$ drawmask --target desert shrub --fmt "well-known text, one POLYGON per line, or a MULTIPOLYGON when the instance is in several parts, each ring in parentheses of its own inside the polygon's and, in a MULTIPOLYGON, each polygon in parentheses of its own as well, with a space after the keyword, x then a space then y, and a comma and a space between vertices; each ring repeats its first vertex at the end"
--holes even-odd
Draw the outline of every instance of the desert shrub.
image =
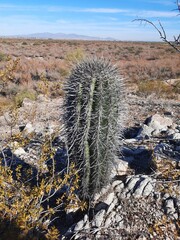
POLYGON ((1 52, 0 53, 0 62, 3 61, 7 61, 8 60, 8 56, 5 54, 1 52))
MULTIPOLYGON (((65 209, 79 207, 83 209, 86 206, 77 198, 75 193, 79 186, 79 176, 74 164, 70 164, 63 172, 56 171, 54 158, 55 152, 52 148, 53 135, 44 140, 40 156, 38 169, 34 173, 32 166, 25 168, 20 165, 14 165, 13 155, 11 160, 7 158, 5 153, 0 155, 1 164, 0 165, 0 223, 1 239, 3 240, 7 239, 42 240, 54 240, 59 239, 60 233, 54 224, 54 220, 59 217, 59 212, 65 209), (50 157, 52 160, 52 165, 49 171, 47 169, 44 173, 44 165, 50 157)), ((15 141, 21 145, 17 146, 25 146, 32 136, 26 137, 25 140, 21 134, 20 135, 12 136, 11 141, 17 140, 15 141)))
POLYGON ((7 63, 3 69, 0 69, 0 94, 3 94, 5 92, 5 88, 7 87, 9 83, 14 81, 15 79, 15 72, 19 62, 19 59, 15 60, 11 60, 10 57, 7 63))
POLYGON ((10 101, 12 100, 5 97, 0 97, 0 115, 2 115, 6 110, 7 112, 7 109, 11 108, 13 105, 13 101, 10 101))
POLYGON ((180 94, 180 81, 178 81, 174 84, 176 85, 173 85, 173 89, 175 93, 180 94))
POLYGON ((150 80, 148 81, 142 81, 138 83, 138 92, 136 92, 140 95, 147 96, 153 94, 154 94, 158 97, 162 97, 171 98, 173 97, 172 89, 171 86, 168 85, 162 81, 154 80, 150 81, 150 80))
POLYGON ((67 54, 65 58, 66 61, 70 63, 77 63, 77 62, 82 60, 85 56, 85 54, 83 50, 84 49, 78 48, 75 50, 67 53, 67 54))
POLYGON ((22 41, 22 45, 28 45, 28 43, 24 41, 23 43, 22 41))
POLYGON ((14 98, 15 106, 17 107, 21 107, 24 99, 27 98, 34 101, 36 100, 36 93, 34 91, 30 90, 23 90, 23 91, 17 94, 14 98))
POLYGON ((69 74, 69 70, 63 67, 60 67, 59 70, 60 75, 63 77, 67 77, 69 74))
POLYGON ((43 94, 50 97, 55 97, 62 96, 64 95, 64 91, 63 88, 64 82, 63 80, 55 81, 52 82, 48 80, 44 74, 41 74, 40 77, 40 79, 37 84, 34 88, 34 90, 35 90, 37 94, 43 94))

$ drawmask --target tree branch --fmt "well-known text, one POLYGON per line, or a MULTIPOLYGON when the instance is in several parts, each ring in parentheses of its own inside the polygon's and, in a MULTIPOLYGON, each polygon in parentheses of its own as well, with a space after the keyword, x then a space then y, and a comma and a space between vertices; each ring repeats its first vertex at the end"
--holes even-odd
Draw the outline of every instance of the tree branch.
MULTIPOLYGON (((133 22, 136 21, 144 22, 149 24, 152 25, 159 34, 159 35, 162 40, 163 41, 170 45, 172 47, 178 52, 180 53, 180 46, 179 48, 180 42, 180 35, 179 33, 178 37, 175 37, 174 35, 174 41, 171 41, 167 39, 166 32, 164 29, 164 28, 160 21, 159 22, 159 27, 152 22, 146 19, 137 19, 133 20, 133 22)), ((180 5, 178 5, 179 7, 180 9, 180 5)))

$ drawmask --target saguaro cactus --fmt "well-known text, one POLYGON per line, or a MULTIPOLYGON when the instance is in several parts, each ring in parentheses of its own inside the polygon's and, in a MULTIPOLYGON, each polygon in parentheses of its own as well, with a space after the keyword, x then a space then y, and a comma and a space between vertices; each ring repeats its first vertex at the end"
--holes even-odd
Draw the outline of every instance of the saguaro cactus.
POLYGON ((86 198, 92 196, 102 188, 104 184, 106 184, 109 179, 110 171, 110 167, 117 154, 117 148, 119 144, 120 133, 122 129, 124 114, 124 101, 123 78, 118 73, 118 69, 107 60, 95 58, 97 59, 87 59, 78 64, 73 70, 67 82, 65 89, 65 114, 64 112, 67 135, 67 143, 69 151, 69 155, 70 161, 75 161, 80 169, 81 183, 82 196, 86 198))

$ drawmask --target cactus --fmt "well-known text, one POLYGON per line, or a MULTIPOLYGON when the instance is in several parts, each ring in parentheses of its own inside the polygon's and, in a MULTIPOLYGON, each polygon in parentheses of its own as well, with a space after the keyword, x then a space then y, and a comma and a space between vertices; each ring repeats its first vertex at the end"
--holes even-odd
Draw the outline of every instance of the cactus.
POLYGON ((91 197, 100 190, 108 182, 110 173, 110 168, 117 154, 117 149, 119 146, 120 135, 122 128, 124 116, 124 97, 123 78, 118 73, 118 69, 109 62, 103 59, 88 59, 81 62, 73 69, 65 88, 64 119, 67 132, 67 142, 70 161, 75 161, 80 171, 82 196, 83 198, 87 198, 91 197))

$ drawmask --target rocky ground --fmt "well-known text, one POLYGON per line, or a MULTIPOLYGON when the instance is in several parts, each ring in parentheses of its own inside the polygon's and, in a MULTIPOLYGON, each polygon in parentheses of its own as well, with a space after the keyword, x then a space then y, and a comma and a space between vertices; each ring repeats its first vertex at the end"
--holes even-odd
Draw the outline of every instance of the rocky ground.
MULTIPOLYGON (((62 239, 68 239, 72 238, 77 239, 145 239, 180 239, 180 224, 179 220, 180 214, 180 102, 173 100, 164 100, 151 97, 144 99, 131 94, 127 96, 128 102, 128 111, 127 120, 119 156, 110 172, 111 180, 108 186, 103 189, 101 193, 97 194, 88 210, 82 213, 69 210, 65 217, 62 228, 62 239)), ((56 152, 57 166, 61 163, 61 169, 65 164, 65 157, 66 153, 61 131, 63 126, 60 122, 62 110, 62 99, 50 99, 40 96, 36 102, 25 99, 22 106, 14 113, 6 113, 0 117, 0 137, 1 157, 8 159, 13 154, 19 160, 19 164, 28 164, 38 169, 38 158, 42 151, 41 147, 46 137, 57 135, 53 140, 53 146, 56 152), (32 134, 32 139, 22 146, 19 146, 17 138, 11 139, 12 133, 27 135, 32 134)), ((46 165, 43 170, 46 171, 46 165)))

